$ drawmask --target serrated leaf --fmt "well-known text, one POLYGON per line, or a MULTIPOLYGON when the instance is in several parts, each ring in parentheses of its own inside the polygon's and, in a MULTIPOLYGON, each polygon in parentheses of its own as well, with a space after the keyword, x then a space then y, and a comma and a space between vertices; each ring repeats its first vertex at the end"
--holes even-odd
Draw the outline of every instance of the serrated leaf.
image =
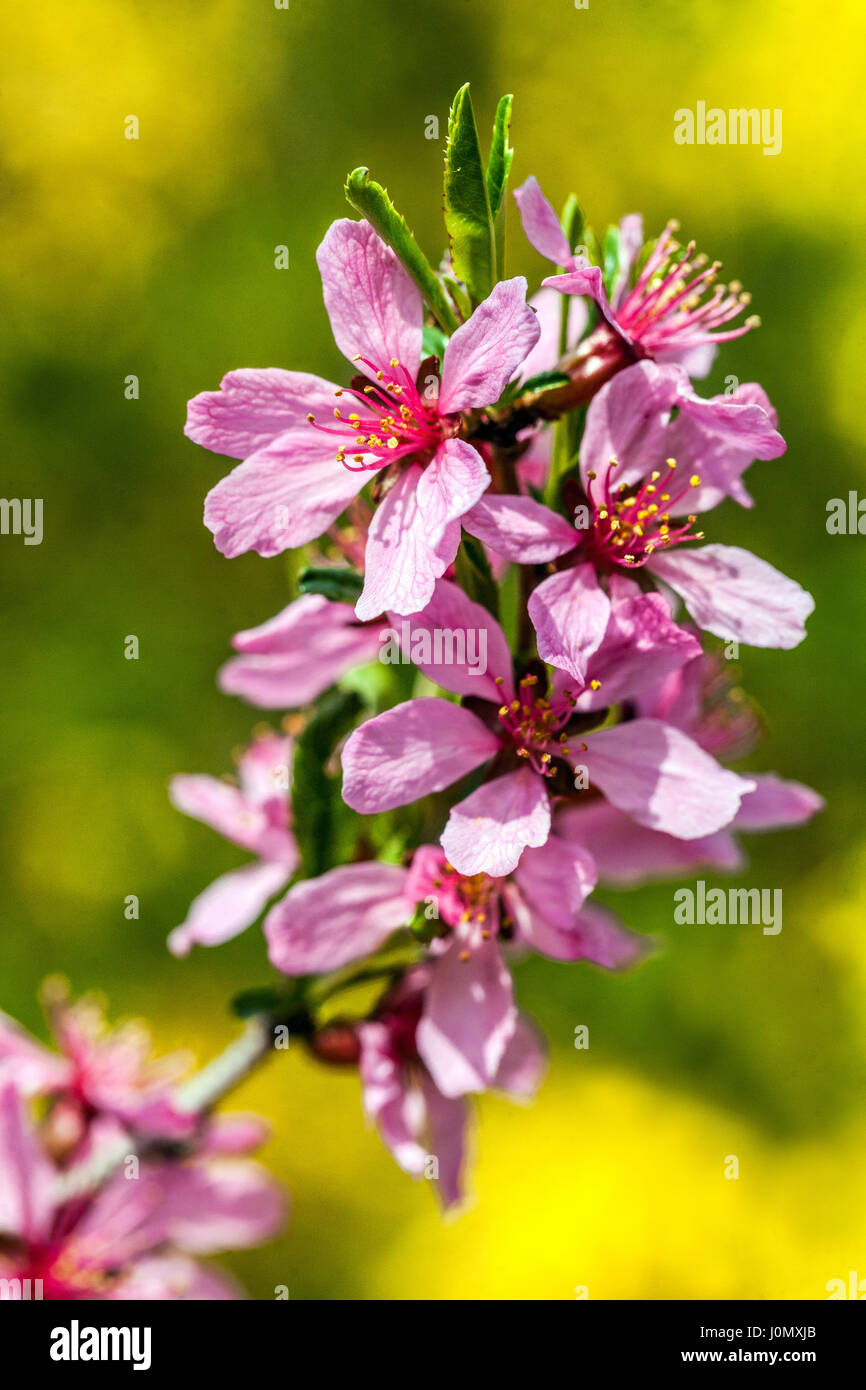
POLYGON ((329 691, 319 699, 315 715, 298 739, 294 756, 292 794, 293 828, 301 859, 301 871, 304 877, 314 877, 333 866, 332 852, 339 820, 343 814, 350 814, 344 807, 340 792, 340 777, 331 775, 324 769, 338 741, 352 728, 364 704, 356 692, 329 691))
POLYGON ((461 587, 472 600, 483 605, 498 621, 499 613, 499 601, 498 590, 482 542, 464 531, 455 562, 455 571, 457 580, 461 587))
POLYGON ((505 217, 505 194, 514 152, 509 142, 509 135, 513 98, 510 93, 501 98, 498 104, 493 129, 493 137, 489 154, 486 173, 487 194, 494 226, 494 237, 498 274, 502 276, 504 264, 505 217))
POLYGON ((417 243, 404 218, 396 210, 386 190, 371 178, 368 169, 361 167, 349 174, 345 187, 346 199, 367 220, 394 251, 418 287, 443 330, 450 334, 460 325, 448 300, 441 282, 417 243))
POLYGON ((496 255, 493 223, 477 128, 469 91, 469 84, 465 84, 456 94, 449 115, 444 184, 444 215, 450 243, 452 264, 456 275, 467 287, 475 304, 486 298, 496 280, 496 255))
POLYGON ((356 602, 363 588, 363 577, 351 568, 309 567, 302 572, 298 585, 301 594, 320 594, 333 601, 356 602))
POLYGON ((580 202, 576 195, 570 194, 563 209, 561 223, 565 236, 572 251, 584 242, 584 238, 586 227, 585 217, 580 202))

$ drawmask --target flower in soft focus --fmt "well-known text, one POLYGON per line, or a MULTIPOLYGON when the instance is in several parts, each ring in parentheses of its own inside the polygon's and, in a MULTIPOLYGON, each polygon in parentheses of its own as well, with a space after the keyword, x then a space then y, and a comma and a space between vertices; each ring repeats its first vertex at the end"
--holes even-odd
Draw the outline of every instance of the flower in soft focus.
MULTIPOLYGON (((236 1299, 244 1295, 228 1276, 191 1258, 259 1244, 277 1232, 285 1218, 285 1198, 279 1186, 258 1164, 247 1159, 198 1157, 187 1160, 142 1160, 136 1178, 118 1170, 93 1192, 65 1192, 62 1174, 47 1155, 18 1088, 0 1072, 0 1279, 32 1282, 30 1296, 53 1300, 131 1300, 236 1299)), ((93 1135, 88 1156, 98 1160, 101 1139, 93 1135)))
MULTIPOLYGON (((365 1112, 377 1125, 383 1140, 401 1168, 413 1177, 435 1176, 439 1198, 445 1209, 455 1206, 462 1199, 468 1106, 463 1092, 444 1094, 425 1064, 418 1037, 422 1009, 428 983, 428 970, 422 966, 406 975, 381 1002, 374 1017, 357 1028, 360 1050, 359 1062, 365 1112)), ((538 1087, 545 1065, 544 1050, 533 1028, 525 1019, 519 1017, 506 1045, 497 1049, 499 1059, 490 1085, 516 1098, 529 1098, 538 1087)))
POLYGON ((292 602, 278 614, 258 627, 235 634, 231 643, 240 654, 226 663, 219 672, 218 684, 225 693, 238 695, 251 705, 269 709, 292 709, 308 704, 352 668, 375 659, 380 651, 379 626, 359 623, 350 605, 315 594, 306 594, 292 602))
POLYGON ((0 1012, 0 1078, 12 1080, 25 1096, 51 1096, 50 1125, 54 1152, 73 1152, 87 1134, 89 1124, 98 1118, 110 1118, 136 1134, 173 1139, 189 1138, 197 1126, 197 1117, 174 1104, 174 1086, 188 1069, 188 1059, 178 1054, 153 1061, 150 1035, 144 1026, 133 1021, 110 1030, 101 1004, 88 996, 71 1003, 65 983, 54 977, 43 987, 43 1000, 59 1052, 53 1052, 31 1037, 17 1022, 0 1012))
POLYGON ((251 549, 266 557, 317 538, 333 523, 375 471, 377 508, 366 545, 364 590, 355 609, 359 619, 371 619, 388 608, 405 615, 425 606, 435 582, 454 560, 460 541, 460 520, 487 488, 491 479, 480 452, 462 438, 462 413, 494 404, 540 336, 535 316, 525 301, 525 279, 502 280, 451 337, 438 374, 434 359, 422 360, 423 302, 406 270, 368 223, 342 219, 332 224, 317 253, 326 307, 338 347, 364 374, 348 389, 309 374, 270 369, 234 371, 224 377, 219 391, 200 394, 190 402, 186 433, 204 447, 245 460, 208 494, 204 518, 223 554, 233 557, 251 549))
MULTIPOLYGON (((803 784, 766 773, 748 773, 754 788, 745 793, 731 824, 711 834, 685 841, 638 823, 601 798, 565 806, 553 817, 555 834, 573 842, 591 853, 601 880, 624 886, 704 868, 733 871, 743 866, 743 856, 734 832, 767 831, 805 823, 825 805, 820 795, 803 784)), ((634 699, 636 712, 643 717, 661 719, 685 732, 700 746, 720 758, 740 758, 750 751, 757 739, 757 722, 752 710, 717 659, 700 654, 634 699)))
MULTIPOLYGON (((688 840, 728 825, 753 783, 724 769, 681 730, 658 719, 639 718, 584 734, 580 715, 574 723, 581 683, 558 682, 546 694, 534 672, 522 677, 516 686, 506 635, 488 612, 446 581, 439 581, 432 604, 409 621, 410 630, 486 633, 487 670, 481 675, 459 659, 420 666, 424 672, 447 690, 475 697, 471 708, 431 697, 403 702, 363 724, 350 735, 343 750, 343 798, 352 809, 369 814, 403 805, 445 788, 487 762, 487 779, 452 809, 441 842, 450 863, 463 874, 505 875, 515 869, 525 848, 544 846, 550 833, 551 799, 571 789, 570 770, 585 768, 592 786, 639 823, 688 840)), ((675 668, 696 651, 694 640, 685 640, 672 623, 665 632, 654 613, 652 620, 669 648, 667 662, 675 668)), ((634 670, 631 654, 615 643, 609 653, 611 684, 618 682, 621 661, 634 670)), ((573 624, 561 634, 562 642, 575 641, 579 629, 573 624)), ((604 689, 609 667, 600 660, 597 684, 604 689)))
POLYGON ((544 846, 525 851, 513 876, 496 878, 481 872, 469 878, 457 872, 438 846, 420 846, 409 868, 369 861, 334 868, 320 877, 298 883, 269 911, 264 927, 271 963, 283 973, 299 977, 337 969, 380 949, 394 932, 410 923, 417 905, 425 903, 436 924, 417 1019, 417 1050, 438 1090, 449 1098, 492 1087, 519 1022, 511 978, 501 947, 528 948, 560 961, 588 960, 613 970, 639 957, 645 944, 605 910, 585 903, 597 880, 592 856, 576 845, 552 836, 544 846))
MULTIPOLYGON (((694 396, 681 369, 641 363, 623 371, 601 389, 590 405, 580 451, 580 488, 575 488, 576 550, 529 597, 529 612, 537 632, 539 656, 579 678, 606 635, 609 606, 597 578, 643 569, 678 593, 697 625, 721 638, 757 646, 791 648, 805 637, 804 622, 815 606, 810 595, 767 562, 738 547, 714 544, 688 550, 681 547, 704 536, 693 531, 698 512, 710 510, 728 495, 750 506, 740 477, 754 458, 775 458, 785 449, 775 426, 775 415, 759 386, 742 385, 735 396, 704 400, 694 396)), ((561 521, 549 519, 548 534, 551 543, 561 535, 561 521)), ((495 531, 488 524, 482 537, 496 546, 495 531)))
MULTIPOLYGON (((751 300, 740 284, 716 285, 720 262, 708 265, 706 255, 696 253, 694 241, 683 248, 673 239, 678 224, 669 222, 638 270, 637 262, 644 240, 642 218, 633 213, 620 220, 617 237, 619 252, 616 279, 607 292, 601 268, 591 265, 585 253, 574 255, 556 215, 533 175, 515 193, 525 234, 535 249, 566 272, 546 279, 541 283, 564 294, 591 298, 605 322, 601 331, 624 346, 633 359, 649 356, 662 363, 678 362, 697 378, 709 373, 717 344, 740 337, 761 322, 755 315, 730 328, 751 300)), ((599 343, 594 350, 605 351, 599 343)))
POLYGON ((297 846, 290 827, 291 812, 289 796, 291 778, 292 740, 268 731, 255 739, 241 754, 238 761, 239 786, 204 775, 184 775, 173 778, 169 792, 176 808, 212 827, 229 840, 255 854, 257 861, 221 876, 194 900, 184 923, 171 933, 168 945, 174 954, 185 955, 194 944, 213 945, 229 940, 247 928, 257 918, 269 899, 287 884, 298 863, 297 846))

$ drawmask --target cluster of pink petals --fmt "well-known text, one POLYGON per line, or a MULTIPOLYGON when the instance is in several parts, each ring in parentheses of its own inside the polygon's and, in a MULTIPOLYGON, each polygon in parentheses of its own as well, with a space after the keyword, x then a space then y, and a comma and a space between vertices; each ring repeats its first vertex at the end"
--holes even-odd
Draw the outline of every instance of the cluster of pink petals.
MULTIPOLYGON (((567 768, 586 767, 591 786, 600 790, 613 805, 644 826, 687 840, 710 834, 731 822, 754 783, 725 769, 677 726, 655 718, 640 718, 573 738, 565 732, 580 699, 591 690, 572 680, 542 697, 524 681, 516 688, 506 639, 498 622, 453 585, 440 580, 432 605, 411 620, 412 631, 419 627, 487 630, 488 672, 480 679, 458 663, 421 668, 444 688, 491 704, 489 717, 438 698, 422 698, 405 702, 361 725, 348 739, 343 752, 344 800, 364 815, 393 808, 446 788, 475 769, 504 755, 514 766, 489 778, 452 809, 441 842, 450 863, 463 874, 506 875, 516 868, 525 849, 545 845, 551 829, 551 798, 564 791, 567 768)), ((601 687, 617 690, 619 700, 697 653, 699 645, 662 613, 654 598, 621 580, 615 621, 635 633, 649 625, 656 646, 650 662, 636 661, 632 644, 614 638, 595 652, 595 667, 601 687)))
POLYGON ((268 901, 288 883, 298 864, 298 850, 291 829, 290 787, 293 741, 287 736, 264 732, 239 756, 237 785, 205 775, 183 775, 173 778, 169 792, 175 806, 256 856, 255 862, 220 876, 192 902, 185 922, 171 933, 168 945, 175 955, 186 955, 194 945, 217 945, 233 938, 257 919, 268 901))
MULTIPOLYGON (((0 1069, 0 1279, 30 1281, 30 1296, 58 1300, 226 1300, 244 1296, 225 1272, 199 1263, 197 1257, 258 1244, 271 1237, 284 1221, 285 1203, 281 1189, 258 1164, 241 1156, 249 1136, 232 1121, 212 1121, 195 1157, 182 1161, 143 1160, 136 1178, 120 1170, 93 1191, 70 1191, 64 1182, 64 1171, 49 1154, 20 1089, 4 1067, 0 1069)), ((113 1127, 93 1124, 81 1157, 98 1162, 103 1145, 113 1141, 113 1127)))
POLYGON ((204 518, 223 554, 233 557, 251 549, 268 557, 319 538, 356 496, 371 474, 381 475, 382 495, 367 538, 364 589, 356 607, 357 617, 370 620, 389 608, 404 615, 424 607, 436 581, 454 560, 460 541, 460 520, 489 487, 490 477, 480 451, 461 437, 463 413, 494 404, 540 336, 534 313, 525 303, 525 279, 501 281, 450 339, 438 375, 421 383, 423 304, 419 291, 398 260, 367 223, 343 219, 332 224, 317 254, 325 301, 337 345, 367 381, 361 388, 343 388, 315 376, 273 368, 229 372, 217 392, 202 393, 190 402, 186 433, 204 447, 244 461, 207 495, 204 518))
POLYGON ((696 254, 693 242, 682 251, 672 237, 677 225, 669 222, 631 286, 630 282, 645 238, 640 214, 628 214, 619 224, 619 258, 616 281, 608 295, 600 267, 592 265, 584 251, 573 252, 556 215, 533 175, 514 193, 525 233, 533 248, 566 272, 543 280, 543 285, 564 294, 589 298, 596 305, 609 332, 625 346, 633 358, 650 357, 661 363, 679 363, 695 378, 708 375, 718 344, 745 335, 755 323, 754 318, 727 328, 740 316, 750 299, 738 285, 715 285, 718 263, 706 267, 706 257, 696 254))
POLYGON ((93 1118, 112 1121, 131 1132, 153 1138, 181 1140, 189 1138, 198 1127, 198 1117, 176 1105, 175 1086, 188 1068, 188 1058, 177 1055, 151 1061, 151 1039, 145 1027, 133 1022, 109 1029, 99 1002, 85 997, 72 1003, 62 982, 52 979, 43 992, 58 1052, 43 1046, 11 1018, 0 1012, 0 1078, 11 1079, 25 1097, 51 1097, 51 1126, 56 1142, 71 1153, 85 1140, 93 1118))
POLYGON ((335 868, 318 878, 297 883, 267 915, 265 929, 271 963, 283 974, 301 976, 332 971, 374 953, 411 920, 419 903, 440 926, 424 965, 413 969, 358 1030, 365 1104, 400 1166, 414 1175, 421 1175, 431 1154, 438 1160, 440 1194, 446 1206, 455 1203, 460 1192, 466 1095, 496 1088, 522 1097, 533 1092, 543 1069, 543 1052, 531 1026, 519 1015, 503 947, 532 949, 560 961, 585 959, 611 969, 630 964, 643 952, 643 942, 602 909, 585 903, 597 880, 592 857, 579 846, 553 836, 544 847, 526 851, 514 876, 496 878, 481 874, 469 879, 457 873, 437 846, 423 846, 415 852, 410 868, 370 861, 335 868))

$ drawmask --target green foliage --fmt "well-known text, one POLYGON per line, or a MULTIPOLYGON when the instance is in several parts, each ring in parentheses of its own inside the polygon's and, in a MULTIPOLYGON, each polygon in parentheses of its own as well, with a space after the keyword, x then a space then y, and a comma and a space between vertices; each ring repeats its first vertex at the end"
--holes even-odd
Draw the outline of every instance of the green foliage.
POLYGON ((504 274, 505 215, 505 194, 514 154, 509 138, 513 96, 507 93, 499 101, 494 122, 493 135, 486 172, 486 187, 494 228, 494 237, 496 260, 499 276, 504 274))
POLYGON ((302 572, 298 584, 300 594, 321 594, 330 600, 347 602, 355 604, 363 588, 363 577, 352 568, 322 567, 309 567, 302 572))
POLYGON ((418 245, 404 218, 396 210, 386 190, 371 178, 368 169, 362 167, 354 170, 347 178, 345 189, 347 199, 393 249, 421 291, 441 327, 450 334, 457 328, 458 322, 439 278, 418 245))
POLYGON ((298 739, 294 760, 292 795, 295 834, 301 858, 300 873, 303 878, 317 876, 338 862, 333 853, 341 820, 351 815, 341 799, 339 774, 332 775, 325 768, 337 743, 353 726, 363 706, 360 696, 354 691, 331 690, 319 698, 314 716, 298 739))
POLYGON ((479 540, 464 532, 455 563, 457 581, 472 600, 483 605, 498 619, 499 615, 499 594, 482 544, 479 540))
MULTIPOLYGON (((497 277, 496 248, 492 212, 476 123, 469 92, 469 84, 465 84, 456 94, 449 115, 444 182, 444 213, 455 275, 465 284, 474 302, 478 303, 488 295, 497 277)), ((493 179, 503 179, 506 172, 505 119, 493 179)))

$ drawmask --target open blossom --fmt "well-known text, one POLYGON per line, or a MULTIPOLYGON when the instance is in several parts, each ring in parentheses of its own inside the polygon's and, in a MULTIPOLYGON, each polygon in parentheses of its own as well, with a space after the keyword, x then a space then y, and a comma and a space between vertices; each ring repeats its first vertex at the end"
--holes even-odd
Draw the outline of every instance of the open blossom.
POLYGON ((193 901, 185 922, 171 933, 168 946, 177 955, 186 954, 194 944, 213 945, 229 940, 247 928, 258 917, 269 899, 286 886, 300 859, 290 825, 290 789, 292 742, 288 737, 267 733, 257 737, 238 759, 238 786, 206 775, 179 775, 171 781, 171 800, 178 809, 217 830, 225 838, 256 855, 256 861, 221 876, 193 901))
MULTIPOLYGON (((638 823, 599 797, 563 806, 554 817, 554 833, 591 853, 602 881, 626 886, 706 868, 732 871, 742 867, 744 860, 735 833, 766 831, 803 824, 824 807, 822 796, 803 784, 767 773, 749 773, 754 789, 745 793, 730 825, 708 835, 685 841, 638 823)), ((640 716, 662 719, 682 730, 707 751, 721 758, 740 758, 750 751, 757 739, 756 722, 749 707, 739 697, 718 660, 700 654, 636 697, 634 704, 640 716)))
POLYGON ((251 549, 267 557, 318 538, 336 519, 374 473, 378 505, 367 541, 364 590, 355 609, 359 618, 372 619, 388 608, 404 615, 421 609, 458 552, 461 518, 486 490, 491 480, 480 452, 464 439, 463 412, 494 404, 538 339, 540 328, 525 301, 526 283, 523 278, 501 281, 449 340, 438 375, 431 359, 422 365, 423 301, 406 270, 369 224, 345 219, 333 223, 317 252, 326 306, 338 347, 363 374, 357 385, 344 389, 313 375, 272 368, 229 372, 218 391, 200 394, 190 402, 186 433, 208 449, 245 460, 206 498, 205 520, 223 554, 233 557, 251 549))
POLYGON ((72 1004, 63 982, 51 979, 42 993, 59 1052, 53 1052, 33 1038, 14 1020, 0 1012, 0 1079, 12 1080, 23 1095, 52 1097, 51 1130, 57 1145, 72 1153, 86 1137, 89 1125, 97 1118, 113 1120, 132 1131, 152 1137, 179 1139, 190 1137, 198 1123, 197 1117, 174 1102, 174 1088, 187 1069, 189 1060, 179 1054, 152 1061, 150 1036, 142 1025, 131 1022, 109 1030, 100 1003, 86 996, 72 1004))
POLYGON ((256 628, 236 633, 231 642, 239 654, 228 662, 219 671, 218 682, 223 692, 240 696, 251 705, 268 709, 294 709, 310 703, 351 669, 377 658, 380 648, 379 625, 359 623, 350 604, 330 600, 319 594, 306 594, 291 603, 278 614, 256 628))
MULTIPOLYGON (((383 1140, 402 1169, 413 1177, 431 1176, 431 1159, 435 1160, 437 1192, 445 1210, 456 1205, 463 1197, 468 1105, 464 1094, 443 1094, 424 1062, 418 1036, 424 1000, 429 983, 429 971, 424 965, 408 973, 380 1003, 373 1018, 357 1028, 360 1050, 359 1067, 362 1083, 365 1114, 377 1125, 383 1140)), ((519 1099, 529 1098, 536 1090, 545 1066, 544 1050, 532 1026, 520 1016, 501 1054, 490 1086, 519 1099)))
MULTIPOLYGON (((515 193, 526 237, 537 251, 567 272, 544 280, 543 285, 568 295, 587 296, 597 305, 603 320, 602 333, 626 349, 633 360, 649 356, 662 363, 677 362, 697 378, 709 372, 717 344, 742 336, 759 323, 756 315, 734 324, 751 300, 739 283, 716 284, 720 262, 708 264, 706 255, 697 254, 694 241, 683 248, 674 239, 677 223, 669 221, 631 284, 632 275, 644 241, 642 218, 636 213, 624 217, 619 224, 619 261, 616 281, 608 295, 601 268, 591 265, 585 254, 574 255, 556 215, 532 175, 515 193)), ((599 343, 595 351, 605 351, 599 343)))
MULTIPOLYGON (((577 547, 558 561, 558 571, 538 585, 529 598, 529 612, 537 633, 539 656, 578 679, 585 679, 590 659, 604 641, 610 615, 609 598, 599 580, 610 585, 614 575, 643 570, 679 594, 696 624, 719 637, 758 646, 792 648, 805 637, 804 623, 814 606, 811 596, 765 561, 740 548, 717 544, 685 549, 686 543, 704 539, 694 528, 698 516, 728 496, 750 506, 741 476, 754 458, 775 458, 785 449, 770 404, 758 386, 741 386, 735 396, 702 400, 693 394, 681 369, 641 362, 623 371, 599 391, 589 408, 579 455, 583 499, 575 509, 577 547)), ((509 544, 494 525, 469 521, 476 532, 500 550, 509 544)), ((547 513, 549 543, 565 544, 561 520, 547 513)))
MULTIPOLYGON (((687 840, 708 834, 731 822, 752 782, 727 771, 678 728, 660 720, 639 718, 584 734, 573 722, 582 687, 576 682, 544 693, 535 674, 524 676, 516 686, 505 634, 488 612, 446 581, 439 581, 433 601, 409 626, 487 631, 488 672, 481 679, 458 661, 421 668, 445 689, 478 697, 471 708, 431 697, 405 701, 357 728, 343 749, 343 797, 352 808, 366 814, 391 809, 442 789, 487 763, 487 777, 477 789, 452 808, 441 842, 450 863, 463 874, 505 875, 515 869, 525 848, 544 846, 550 833, 551 801, 571 786, 570 769, 586 768, 590 782, 615 805, 642 824, 687 840)), ((596 680, 618 682, 618 664, 630 656, 616 645, 596 680)), ((694 645, 674 642, 668 658, 675 667, 694 653, 694 645)))
POLYGON ((606 911, 585 902, 597 882, 593 858, 579 846, 552 836, 543 847, 526 850, 512 876, 495 877, 482 872, 467 877, 455 869, 438 846, 426 845, 416 850, 409 868, 370 861, 335 868, 319 878, 298 883, 267 913, 265 931, 271 963, 284 974, 303 976, 337 969, 377 951, 396 930, 409 924, 419 903, 426 905, 426 916, 437 924, 412 1034, 413 1045, 440 1094, 453 1097, 494 1087, 519 1023, 511 976, 501 948, 525 948, 560 961, 587 960, 611 969, 630 963, 641 954, 645 944, 606 911))
MULTIPOLYGON (((247 1159, 199 1157, 182 1161, 143 1160, 135 1181, 118 1172, 94 1192, 65 1193, 62 1173, 47 1155, 18 1088, 0 1072, 0 1279, 31 1281, 31 1295, 50 1300, 226 1300, 244 1296, 229 1276, 192 1258, 261 1243, 277 1231, 285 1218, 285 1202, 280 1188, 259 1165, 247 1159)), ((91 1157, 99 1155, 99 1138, 93 1138, 91 1157)))

